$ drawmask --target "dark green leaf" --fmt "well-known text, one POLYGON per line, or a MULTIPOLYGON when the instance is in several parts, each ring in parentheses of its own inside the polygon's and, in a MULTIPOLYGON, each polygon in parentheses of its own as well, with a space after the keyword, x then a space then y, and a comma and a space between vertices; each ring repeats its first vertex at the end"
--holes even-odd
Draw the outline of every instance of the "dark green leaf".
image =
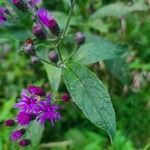
POLYGON ((121 83, 125 84, 129 84, 130 80, 130 76, 128 66, 124 59, 122 58, 118 58, 113 60, 108 60, 107 59, 106 64, 111 73, 115 76, 116 76, 116 77, 121 83))
POLYGON ((65 85, 66 83, 67 88, 71 95, 73 100, 79 107, 87 118, 98 127, 102 128, 107 131, 112 140, 113 136, 114 138, 116 128, 115 117, 115 113, 112 105, 110 99, 107 89, 94 73, 93 73, 85 67, 77 63, 73 62, 71 63, 66 65, 63 70, 64 79, 65 85))

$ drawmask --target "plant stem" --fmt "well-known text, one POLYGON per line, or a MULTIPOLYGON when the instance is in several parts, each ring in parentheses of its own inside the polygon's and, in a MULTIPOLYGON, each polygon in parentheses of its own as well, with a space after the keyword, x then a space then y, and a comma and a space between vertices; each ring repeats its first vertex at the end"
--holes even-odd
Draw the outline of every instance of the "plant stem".
POLYGON ((74 6, 76 2, 76 0, 74 0, 74 1, 70 8, 69 12, 69 16, 64 30, 61 36, 60 37, 60 38, 57 44, 58 46, 60 44, 65 36, 66 33, 71 19, 73 12, 74 6))
POLYGON ((61 62, 63 62, 63 61, 60 50, 59 46, 57 46, 58 55, 59 55, 61 62))
POLYGON ((79 47, 77 44, 74 49, 70 55, 69 54, 69 59, 74 55, 79 47))

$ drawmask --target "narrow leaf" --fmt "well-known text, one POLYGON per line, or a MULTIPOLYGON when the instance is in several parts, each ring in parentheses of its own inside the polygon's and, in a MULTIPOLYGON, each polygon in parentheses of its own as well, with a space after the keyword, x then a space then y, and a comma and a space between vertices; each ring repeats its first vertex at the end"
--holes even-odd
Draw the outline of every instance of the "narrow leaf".
POLYGON ((45 68, 48 76, 49 82, 53 91, 57 91, 58 90, 61 77, 61 69, 46 63, 44 63, 45 68))
POLYGON ((31 141, 32 145, 31 143, 32 150, 38 150, 39 149, 39 145, 43 134, 44 128, 44 126, 39 123, 39 122, 35 120, 35 122, 34 120, 30 127, 27 133, 26 137, 32 140, 31 141))
POLYGON ((64 81, 67 87, 67 88, 71 95, 73 100, 79 107, 83 112, 86 117, 94 124, 98 127, 102 128, 107 131, 112 140, 113 136, 114 138, 116 127, 115 118, 115 114, 107 89, 94 73, 93 73, 85 67, 77 63, 73 62, 69 64, 67 64, 65 68, 64 66, 63 73, 64 81))

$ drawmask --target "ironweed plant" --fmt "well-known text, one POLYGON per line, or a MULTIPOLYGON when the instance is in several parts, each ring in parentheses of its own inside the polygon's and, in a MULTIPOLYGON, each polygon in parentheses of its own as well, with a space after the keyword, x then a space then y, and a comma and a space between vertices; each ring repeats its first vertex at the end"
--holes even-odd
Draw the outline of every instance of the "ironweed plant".
MULTIPOLYGON (((10 139, 14 142, 18 142, 20 146, 24 147, 29 145, 31 146, 37 144, 42 136, 45 122, 49 121, 54 128, 55 124, 63 118, 61 111, 62 107, 57 102, 59 99, 53 96, 53 92, 59 91, 60 78, 62 78, 67 88, 68 92, 63 95, 61 99, 63 103, 70 101, 70 99, 80 108, 83 113, 94 125, 107 131, 107 132, 112 142, 116 131, 116 125, 115 114, 107 88, 95 74, 87 67, 92 64, 104 60, 109 67, 121 62, 124 66, 124 62, 121 61, 122 56, 126 51, 127 49, 126 45, 116 44, 99 36, 90 34, 82 31, 77 31, 75 34, 73 28, 80 24, 74 16, 78 4, 78 0, 69 0, 69 11, 67 19, 65 17, 62 24, 59 23, 59 19, 64 17, 58 18, 56 14, 42 6, 42 0, 12 0, 5 2, 6 8, 0 6, 0 22, 1 26, 8 23, 10 19, 13 23, 20 22, 24 25, 24 27, 30 30, 32 34, 30 34, 23 42, 20 37, 21 48, 16 52, 21 55, 26 55, 31 59, 33 64, 34 64, 40 61, 44 66, 48 76, 52 90, 50 93, 46 92, 44 88, 33 85, 29 85, 23 89, 19 100, 15 105, 15 109, 17 109, 18 113, 16 117, 4 121, 4 125, 11 127, 15 126, 15 129, 10 134, 10 139), (29 130, 32 132, 33 127, 39 129, 39 137, 37 141, 33 140, 34 135, 30 136, 29 130), (25 17, 28 22, 23 22, 25 17), (69 45, 69 50, 67 50, 69 45)), ((92 6, 88 13, 92 13, 92 6)), ((119 79, 122 80, 122 79, 119 75, 119 79)))

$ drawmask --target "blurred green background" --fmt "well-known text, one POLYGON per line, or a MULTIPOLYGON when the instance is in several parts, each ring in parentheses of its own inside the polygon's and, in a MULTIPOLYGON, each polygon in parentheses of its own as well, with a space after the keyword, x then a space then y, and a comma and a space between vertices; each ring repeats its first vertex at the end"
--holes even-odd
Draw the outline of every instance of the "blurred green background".
MULTIPOLYGON (((90 68, 103 80, 109 91, 115 109, 117 122, 117 130, 113 146, 112 146, 106 133, 92 125, 83 115, 79 109, 71 102, 64 104, 65 109, 62 112, 62 120, 58 122, 53 129, 47 122, 39 149, 62 150, 134 150, 150 150, 150 8, 150 0, 126 0, 122 1, 112 0, 81 0, 76 6, 69 30, 69 38, 65 42, 65 52, 69 52, 70 46, 74 40, 73 37, 76 32, 80 31, 104 37, 118 43, 126 43, 129 47, 125 57, 125 62, 127 62, 127 66, 122 62, 116 62, 116 68, 110 70, 106 68, 107 63, 101 62, 91 65, 90 68), (131 80, 127 81, 130 75, 131 80), (118 70, 123 67, 123 71, 118 70), (71 36, 73 40, 69 40, 71 36)), ((32 21, 27 18, 30 16, 17 12, 21 20, 14 21, 9 18, 9 20, 4 26, 0 26, 0 122, 8 118, 13 117, 16 113, 13 108, 14 103, 16 102, 20 95, 21 90, 29 84, 42 85, 48 90, 51 90, 43 65, 39 62, 35 64, 31 62, 30 58, 23 55, 18 55, 17 52, 22 42, 27 38, 31 36, 30 29, 31 31, 32 21)), ((69 0, 43 0, 43 6, 53 11, 58 21, 61 28, 63 28, 66 22, 69 5, 69 0)), ((12 129, 0 126, 0 150, 16 150, 20 148, 15 146, 9 141, 9 135, 12 129)), ((12 8, 7 2, 1 0, 0 3, 2 6, 6 6, 16 15, 15 11, 12 8)), ((66 89, 62 82, 59 91, 63 93, 66 89)))

